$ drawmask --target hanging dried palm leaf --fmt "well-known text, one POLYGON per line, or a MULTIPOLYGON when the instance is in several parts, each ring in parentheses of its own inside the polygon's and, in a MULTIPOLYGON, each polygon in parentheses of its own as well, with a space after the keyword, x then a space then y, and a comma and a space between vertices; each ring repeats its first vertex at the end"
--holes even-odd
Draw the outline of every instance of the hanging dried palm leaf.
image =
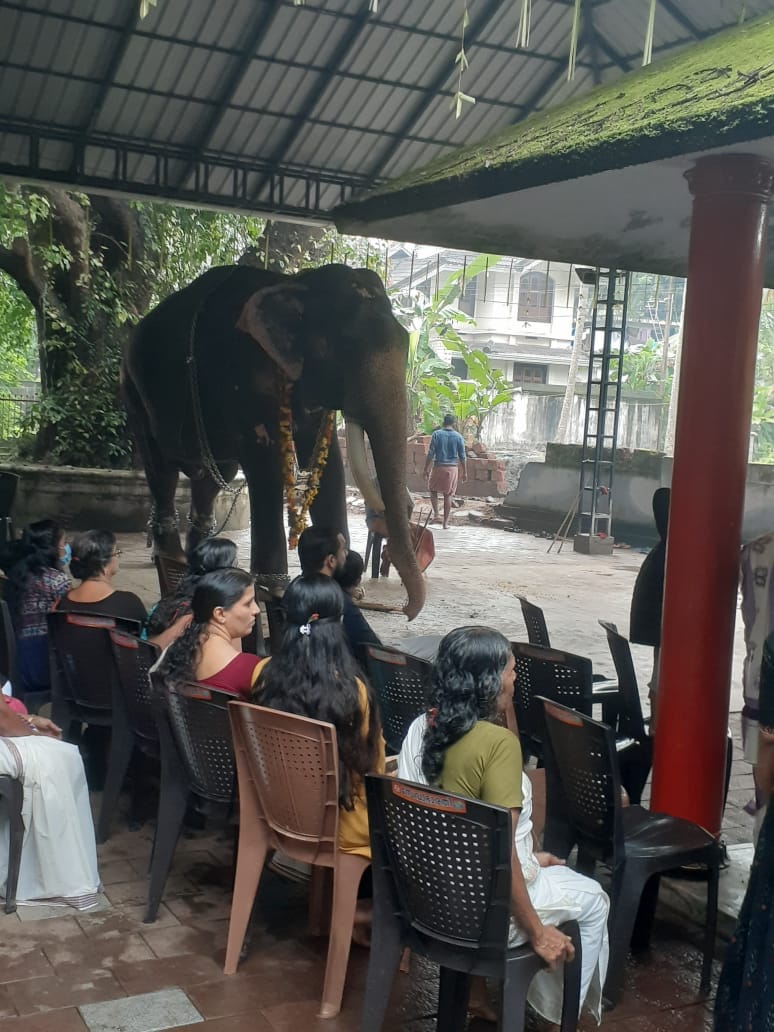
POLYGON ((643 66, 651 64, 652 57, 657 0, 650 0, 650 4, 642 62, 643 66))
POLYGON ((528 48, 531 26, 531 18, 532 0, 521 0, 521 4, 518 28, 517 31, 516 46, 524 49, 528 48))
POLYGON ((465 32, 469 24, 469 18, 467 0, 462 1, 463 10, 460 49, 455 58, 455 64, 459 66, 458 75, 458 87, 452 98, 450 107, 455 111, 455 119, 460 117, 464 104, 475 104, 475 98, 462 91, 462 77, 469 64, 465 50, 465 32))
POLYGON ((574 7, 570 46, 570 51, 568 65, 568 73, 567 77, 568 81, 573 81, 575 74, 577 50, 580 31, 581 13, 581 0, 575 0, 574 7))
POLYGON ((139 18, 142 20, 147 16, 151 8, 157 5, 158 0, 140 0, 139 9, 139 18))

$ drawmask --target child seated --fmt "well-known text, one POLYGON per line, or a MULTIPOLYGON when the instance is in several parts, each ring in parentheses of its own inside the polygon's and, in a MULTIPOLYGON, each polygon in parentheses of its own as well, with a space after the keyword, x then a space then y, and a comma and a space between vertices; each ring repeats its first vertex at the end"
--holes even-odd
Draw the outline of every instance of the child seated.
POLYGON ((354 600, 359 601, 365 596, 361 584, 364 568, 364 562, 360 553, 350 550, 347 554, 342 568, 334 572, 334 578, 344 592, 354 600))

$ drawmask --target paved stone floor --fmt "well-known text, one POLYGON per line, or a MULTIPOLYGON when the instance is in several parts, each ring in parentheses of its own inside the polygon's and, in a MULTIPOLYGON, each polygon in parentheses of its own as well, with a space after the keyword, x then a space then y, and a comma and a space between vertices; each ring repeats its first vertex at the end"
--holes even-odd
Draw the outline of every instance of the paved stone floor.
MULTIPOLYGON (((141 923, 153 829, 151 821, 131 832, 120 814, 112 838, 98 850, 105 895, 97 911, 80 915, 47 908, 21 908, 15 915, 0 915, 0 1030, 32 1032, 151 1032, 155 1029, 210 1027, 209 1032, 355 1032, 358 1028, 368 951, 353 947, 342 1013, 336 1020, 318 1021, 315 1016, 322 985, 326 943, 305 933, 305 889, 266 871, 259 893, 249 953, 236 976, 223 976, 232 873, 232 834, 216 826, 205 832, 188 832, 181 838, 159 918, 153 926, 141 923)), ((545 556, 545 540, 461 525, 436 535, 439 555, 428 576, 428 606, 410 629, 400 617, 373 613, 373 626, 386 641, 396 641, 408 633, 441 633, 464 622, 492 623, 516 639, 525 637, 515 593, 524 593, 543 606, 556 645, 591 656, 598 671, 612 670, 598 618, 612 619, 625 629, 632 586, 642 555, 623 551, 601 561, 573 553, 545 556)), ((711 1028, 709 1003, 698 996, 698 979, 702 886, 686 891, 678 887, 664 892, 650 951, 629 962, 625 996, 617 1008, 603 1017, 603 1027, 630 1032, 699 1031, 711 1028)), ((409 975, 396 976, 386 1031, 427 1032, 435 1027, 433 1009, 438 977, 430 966, 414 957, 409 975)), ((135 590, 150 604, 157 596, 156 578, 139 534, 121 537, 123 553, 119 586, 135 590)), ((736 761, 724 831, 727 841, 742 844, 750 840, 750 821, 740 810, 750 791, 749 771, 736 761)), ((727 895, 739 904, 750 848, 738 845, 734 878, 726 873, 727 895)), ((400 601, 402 592, 395 576, 377 583, 366 582, 369 597, 382 602, 400 601)), ((650 672, 645 649, 636 657, 643 686, 650 672)), ((354 519, 353 545, 364 550, 365 536, 354 519)), ((249 547, 245 533, 235 534, 244 555, 249 547)), ((491 1026, 471 1021, 470 1032, 482 1032, 491 1026)))

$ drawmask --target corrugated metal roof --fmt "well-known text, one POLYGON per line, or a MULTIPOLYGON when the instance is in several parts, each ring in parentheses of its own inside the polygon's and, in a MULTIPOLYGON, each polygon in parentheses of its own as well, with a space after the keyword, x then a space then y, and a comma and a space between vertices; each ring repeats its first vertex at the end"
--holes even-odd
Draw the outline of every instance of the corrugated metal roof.
MULTIPOLYGON (((460 46, 461 6, 444 0, 380 0, 377 14, 369 13, 367 0, 309 0, 303 5, 277 0, 163 0, 140 22, 137 0, 0 0, 0 174, 237 208, 316 217, 360 189, 428 162, 453 146, 475 142, 541 108, 559 103, 640 65, 648 4, 622 0, 585 0, 575 79, 567 83, 566 66, 573 6, 571 0, 534 0, 530 46, 520 51, 515 44, 520 4, 515 0, 470 0, 466 50, 470 65, 463 78, 463 90, 477 99, 456 121, 449 104, 457 85, 456 55, 460 46)), ((735 24, 742 0, 658 0, 653 57, 735 24)), ((774 9, 774 0, 746 0, 747 17, 774 9)))

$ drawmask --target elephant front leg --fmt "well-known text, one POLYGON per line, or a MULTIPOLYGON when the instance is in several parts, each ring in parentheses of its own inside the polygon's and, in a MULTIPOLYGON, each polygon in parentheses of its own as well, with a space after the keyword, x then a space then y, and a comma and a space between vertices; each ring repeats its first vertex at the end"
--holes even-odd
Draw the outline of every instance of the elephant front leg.
POLYGON ((282 585, 287 581, 287 542, 284 521, 284 499, 282 471, 278 446, 270 443, 251 443, 242 454, 240 461, 247 483, 250 500, 251 528, 251 571, 257 574, 265 574, 268 580, 276 579, 276 583, 282 585))
MULTIPOLYGON (((220 485, 209 475, 205 474, 201 477, 190 481, 191 495, 191 507, 186 546, 189 555, 199 542, 212 535, 218 529, 213 515, 215 501, 221 489, 220 485)), ((237 463, 219 466, 218 471, 225 482, 230 483, 236 475, 238 468, 237 463)), ((234 500, 233 495, 229 500, 229 504, 234 500)))
MULTIPOLYGON (((332 528, 343 534, 349 544, 346 502, 346 488, 343 464, 337 436, 334 430, 330 445, 327 463, 320 482, 318 493, 309 510, 313 525, 332 528)), ((296 441, 299 458, 302 463, 309 465, 320 421, 313 421, 312 425, 297 429, 296 441)))

